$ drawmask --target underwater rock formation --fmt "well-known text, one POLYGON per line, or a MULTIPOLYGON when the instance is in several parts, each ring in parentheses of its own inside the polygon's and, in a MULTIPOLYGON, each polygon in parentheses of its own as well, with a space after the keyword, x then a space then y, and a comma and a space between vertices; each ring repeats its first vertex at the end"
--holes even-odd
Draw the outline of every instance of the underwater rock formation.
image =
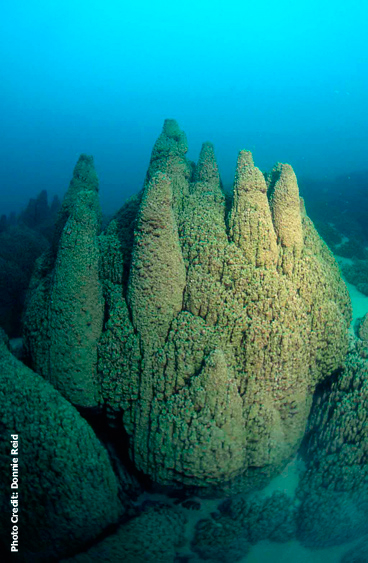
POLYGON ((116 532, 95 545, 85 553, 78 554, 74 557, 62 560, 62 563, 110 563, 114 562, 135 563, 172 563, 175 559, 176 548, 180 547, 184 540, 184 533, 185 517, 178 511, 168 506, 150 507, 139 516, 120 526, 116 532))
POLYGON ((54 198, 50 208, 47 202, 47 191, 42 191, 36 199, 31 198, 26 209, 17 217, 13 214, 10 219, 5 215, 0 216, 0 325, 11 338, 19 338, 22 333, 21 321, 27 288, 28 288, 36 259, 49 248, 50 234, 54 229, 54 224, 58 206, 58 197, 54 198))
POLYGON ((172 321, 182 309, 183 296, 186 280, 186 272, 180 247, 177 227, 172 206, 173 202, 171 180, 167 175, 158 172, 151 179, 147 185, 142 198, 136 223, 133 253, 127 297, 127 303, 131 312, 133 324, 141 336, 143 344, 154 350, 163 345, 172 321), (145 315, 140 314, 144 309, 145 315))
POLYGON ((364 317, 361 319, 358 325, 358 336, 361 341, 367 344, 368 340, 368 313, 366 313, 364 317))
POLYGON ((255 167, 250 152, 239 152, 233 196, 228 209, 211 143, 204 143, 197 166, 186 159, 187 140, 175 121, 168 119, 154 147, 143 191, 128 201, 98 238, 97 186, 91 161, 81 156, 59 215, 52 253, 41 259, 30 289, 25 324, 25 334, 30 363, 36 371, 54 384, 74 405, 102 408, 116 427, 122 424, 129 440, 130 457, 137 468, 161 485, 199 487, 206 494, 212 491, 247 491, 262 485, 282 469, 298 449, 305 430, 315 386, 343 364, 347 348, 347 330, 351 317, 350 299, 332 255, 317 234, 300 201, 296 178, 290 165, 279 164, 266 177, 255 167))
POLYGON ((22 332, 21 319, 25 299, 25 295, 30 282, 35 261, 39 256, 47 250, 48 246, 48 242, 41 234, 36 232, 24 225, 19 224, 9 226, 2 232, 0 232, 0 325, 7 333, 11 337, 20 337, 22 332))
POLYGON ((357 353, 362 358, 368 359, 368 313, 366 313, 364 317, 357 319, 354 326, 354 332, 356 336, 356 349, 357 353))
POLYGON ((50 206, 48 202, 48 195, 46 190, 42 190, 36 198, 32 198, 30 199, 26 208, 19 216, 17 220, 18 224, 26 226, 32 230, 42 234, 47 240, 51 242, 52 237, 54 230, 54 226, 57 215, 60 208, 60 201, 58 196, 54 196, 50 206))
POLYGON ((21 554, 28 561, 37 561, 57 559, 83 547, 85 543, 91 541, 124 514, 124 507, 118 497, 119 487, 106 451, 87 422, 82 418, 74 407, 59 394, 48 382, 25 366, 10 353, 4 333, 0 331, 0 425, 2 439, 0 445, 0 538, 8 550, 11 526, 9 500, 12 492, 18 493, 20 516, 19 521, 21 554), (19 481, 19 489, 11 488, 14 475, 19 481), (19 436, 15 446, 9 442, 14 435, 19 436), (15 448, 12 456, 10 446, 15 448))
POLYGON ((329 385, 319 391, 316 395, 307 430, 303 451, 306 462, 306 471, 301 477, 297 492, 297 496, 301 502, 298 515, 298 538, 306 547, 326 547, 354 540, 368 533, 368 467, 367 463, 368 445, 368 360, 361 356, 361 343, 352 340, 344 371, 329 385))
POLYGON ((104 310, 101 285, 99 281, 99 256, 97 236, 99 227, 100 215, 98 200, 98 180, 94 169, 92 157, 82 155, 75 168, 73 177, 60 210, 56 224, 53 245, 50 251, 42 256, 38 262, 31 287, 24 321, 25 329, 25 341, 32 359, 32 368, 49 381, 73 404, 82 407, 95 407, 98 403, 97 369, 97 341, 102 331, 104 310), (33 287, 37 285, 37 291, 33 292, 33 287))
POLYGON ((257 498, 253 499, 238 497, 226 500, 212 516, 211 518, 199 521, 196 526, 195 533, 192 543, 192 550, 205 560, 233 563, 244 558, 250 547, 262 540, 267 540, 279 543, 283 543, 294 539, 296 530, 296 518, 297 510, 291 498, 286 494, 279 492, 274 492, 271 496, 264 498, 257 498))
POLYGON ((348 282, 356 286, 357 290, 364 294, 368 296, 368 260, 354 260, 352 264, 348 264, 344 265, 342 269, 345 277, 348 282))
POLYGON ((368 563, 368 536, 357 545, 349 550, 341 559, 340 563, 368 563))

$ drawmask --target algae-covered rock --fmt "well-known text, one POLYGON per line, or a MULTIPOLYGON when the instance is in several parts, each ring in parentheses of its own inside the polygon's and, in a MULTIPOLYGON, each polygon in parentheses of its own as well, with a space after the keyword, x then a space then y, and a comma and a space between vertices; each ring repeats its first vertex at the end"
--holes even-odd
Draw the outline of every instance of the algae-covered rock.
POLYGON ((359 346, 353 343, 348 355, 346 369, 330 384, 320 390, 316 396, 308 426, 303 451, 305 455, 306 470, 301 478, 297 492, 298 497, 301 502, 298 517, 298 539, 308 547, 325 547, 354 540, 368 533, 368 468, 367 463, 368 443, 368 361, 358 354, 359 346))
POLYGON ((188 150, 188 145, 185 133, 181 131, 176 121, 172 119, 166 119, 164 123, 163 129, 154 146, 152 152, 149 166, 146 177, 146 185, 158 171, 171 177, 174 211, 178 213, 182 210, 183 201, 189 190, 189 181, 192 175, 192 166, 185 156, 188 150))
POLYGON ((360 339, 365 342, 367 343, 368 341, 368 312, 361 320, 359 324, 358 334, 360 339))
POLYGON ((368 296, 368 260, 360 260, 354 259, 352 264, 347 264, 343 266, 343 273, 347 281, 352 284, 355 285, 358 290, 365 295, 368 296))
POLYGON ((25 316, 25 343, 32 360, 32 367, 55 386, 64 396, 74 404, 83 407, 94 407, 98 404, 99 394, 97 383, 97 342, 102 330, 104 307, 101 284, 99 280, 99 250, 97 237, 100 217, 97 192, 98 184, 92 158, 82 154, 75 168, 73 178, 60 210, 56 226, 53 249, 41 257, 36 268, 28 296, 28 305, 25 316))
POLYGON ((0 334, 0 425, 1 431, 0 454, 0 537, 10 551, 11 510, 10 499, 12 493, 17 493, 13 498, 19 502, 13 506, 19 509, 19 553, 29 561, 53 560, 81 548, 118 520, 125 511, 118 497, 119 488, 107 453, 88 424, 70 404, 51 385, 12 356, 7 348, 5 339, 0 334), (18 483, 20 488, 11 488, 11 483, 18 483), (14 475, 19 481, 13 481, 14 475))
POLYGON ((247 151, 241 151, 238 158, 234 189, 234 194, 232 208, 229 219, 230 231, 230 238, 242 251, 245 262, 260 267, 264 266, 271 267, 277 264, 278 255, 275 230, 272 220, 271 211, 267 195, 267 188, 264 176, 260 170, 254 166, 251 153, 247 151))
POLYGON ((362 358, 368 358, 368 313, 362 318, 358 318, 355 327, 355 331, 357 335, 357 350, 362 358))
MULTIPOLYGON (((125 286, 132 333, 139 337, 142 348, 141 363, 136 362, 132 378, 127 369, 121 370, 122 361, 109 371, 111 378, 131 381, 130 391, 125 383, 121 399, 130 436, 132 457, 138 467, 160 483, 220 487, 227 481, 237 479, 231 486, 233 490, 245 490, 270 477, 294 454, 303 436, 315 384, 341 365, 347 348, 346 329, 350 319, 349 299, 335 262, 300 206, 295 176, 290 166, 278 165, 266 181, 260 171, 254 167, 250 153, 242 151, 239 156, 232 206, 228 216, 212 145, 205 143, 191 182, 183 162, 182 136, 168 136, 166 125, 153 155, 156 176, 150 173, 136 221, 129 281, 125 286), (176 185, 186 186, 182 196, 171 202, 176 225, 167 209, 168 201, 162 195, 162 182, 169 183, 170 173, 175 176, 176 185), (155 214, 155 205, 161 204, 160 214, 166 214, 165 228, 157 235, 152 227, 142 229, 142 217, 147 214, 148 200, 150 213, 155 214), (141 277, 137 277, 135 261, 145 256, 145 268, 140 267, 141 277), (180 251, 187 271, 181 307, 183 285, 180 251), (167 258, 175 247, 176 268, 167 258), (157 185, 158 161, 164 174, 157 185)), ((160 228, 159 219, 153 216, 154 228, 160 228)))
POLYGON ((72 349, 81 343, 65 330, 81 316, 81 288, 77 278, 73 278, 73 307, 58 311, 61 319, 53 322, 52 311, 67 297, 67 263, 83 262, 85 244, 78 255, 64 242, 80 200, 83 182, 79 179, 62 206, 57 248, 57 261, 44 257, 34 277, 26 325, 31 360, 43 375, 57 373, 54 382, 70 399, 92 405, 99 402, 116 428, 122 423, 128 439, 130 456, 136 467, 161 485, 198 487, 200 495, 215 491, 246 491, 263 485, 293 457, 303 437, 315 386, 342 365, 347 349, 347 329, 351 316, 350 299, 333 256, 317 234, 300 201, 297 182, 292 167, 280 163, 266 177, 255 167, 250 152, 239 152, 233 196, 226 202, 212 143, 204 143, 197 166, 186 160, 187 139, 174 120, 166 120, 152 153, 143 191, 125 204, 98 239, 96 251, 92 218, 88 223, 92 261, 88 292, 93 316, 93 338, 86 340, 86 364, 76 362, 78 374, 61 362, 68 342, 71 359, 78 353, 72 349), (82 376, 86 378, 87 397, 80 392, 82 376), (104 308, 103 332, 95 347, 104 308), (66 372, 60 385, 60 369, 66 372), (98 295, 101 286, 104 307, 98 295), (57 305, 50 304, 54 294, 57 305), (99 367, 95 373, 96 353, 99 367), (97 254, 99 279, 96 273, 97 254))
POLYGON ((185 267, 180 247, 178 232, 172 205, 172 191, 170 177, 158 172, 148 183, 143 195, 137 220, 128 288, 127 301, 131 311, 133 324, 138 331, 142 338, 143 345, 154 349, 163 344, 172 321, 182 309, 183 295, 186 279, 185 267), (141 311, 146 311, 143 317, 141 311))
POLYGON ((296 515, 297 511, 292 499, 284 493, 276 492, 265 498, 252 498, 234 497, 221 504, 218 511, 212 514, 210 518, 198 522, 192 543, 192 550, 200 555, 202 559, 207 560, 231 563, 243 559, 250 547, 263 540, 267 540, 280 543, 291 541, 295 537, 296 527, 296 515))
POLYGON ((149 509, 118 528, 114 534, 110 535, 85 552, 68 559, 63 559, 61 563, 111 563, 115 562, 134 563, 172 563, 175 559, 175 554, 178 547, 182 545, 184 538, 184 532, 185 518, 175 509, 165 506, 149 507, 149 509))
POLYGON ((251 544, 247 535, 246 531, 234 525, 234 520, 224 518, 219 522, 212 519, 207 519, 199 521, 196 526, 194 539, 191 546, 193 552, 197 554, 201 560, 209 561, 213 563, 236 563, 246 556, 251 547, 251 544))
POLYGON ((368 535, 362 541, 352 548, 341 558, 340 563, 368 563, 368 535))

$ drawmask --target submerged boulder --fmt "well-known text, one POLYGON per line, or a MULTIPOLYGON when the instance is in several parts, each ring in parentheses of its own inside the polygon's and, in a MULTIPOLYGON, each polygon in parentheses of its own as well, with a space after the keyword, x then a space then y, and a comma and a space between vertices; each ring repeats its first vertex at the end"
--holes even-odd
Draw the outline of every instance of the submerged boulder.
POLYGON ((360 543, 352 548, 341 558, 340 563, 368 563, 368 536, 366 536, 360 543))
POLYGON ((186 519, 178 510, 169 506, 155 506, 148 509, 118 528, 116 532, 103 539, 87 551, 79 554, 69 559, 63 559, 60 563, 111 563, 115 562, 134 563, 172 563, 175 559, 176 549, 185 543, 184 534, 186 519))
POLYGON ((44 257, 32 283, 26 320, 26 338, 31 364, 75 404, 103 407, 113 425, 123 425, 128 438, 130 456, 136 467, 161 485, 198 487, 200 494, 223 491, 247 491, 260 486, 282 469, 296 452, 303 437, 316 385, 342 366, 347 349, 347 330, 351 317, 350 299, 333 257, 307 217, 299 196, 296 178, 290 165, 278 165, 264 177, 247 151, 240 151, 230 209, 222 187, 212 144, 204 143, 197 166, 186 159, 187 139, 174 120, 167 120, 155 145, 142 193, 127 202, 96 241, 95 208, 87 174, 76 180, 61 209, 52 259, 44 257))
POLYGON ((368 533, 368 467, 367 463, 368 447, 368 360, 361 354, 360 343, 352 341, 347 358, 345 369, 330 382, 320 388, 316 394, 303 447, 306 465, 306 469, 300 480, 297 493, 300 504, 298 516, 298 540, 308 547, 326 547, 352 541, 368 533))
POLYGON ((294 502, 289 496, 282 492, 276 491, 271 496, 265 497, 253 498, 238 496, 228 499, 219 506, 219 510, 211 514, 210 518, 201 520, 197 523, 191 546, 193 551, 199 555, 201 559, 216 562, 232 563, 243 560, 252 545, 264 540, 280 543, 288 542, 294 539, 296 526, 295 521, 297 510, 294 502))
POLYGON ((81 548, 114 523, 124 514, 124 507, 119 498, 119 486, 106 451, 88 424, 68 401, 45 380, 25 366, 11 354, 7 347, 6 339, 2 333, 0 339, 0 424, 1 431, 0 458, 0 539, 10 551, 9 542, 11 527, 11 514, 10 495, 14 493, 13 506, 19 510, 19 551, 26 561, 53 560, 81 548), (11 487, 12 483, 19 484, 19 488, 11 487))

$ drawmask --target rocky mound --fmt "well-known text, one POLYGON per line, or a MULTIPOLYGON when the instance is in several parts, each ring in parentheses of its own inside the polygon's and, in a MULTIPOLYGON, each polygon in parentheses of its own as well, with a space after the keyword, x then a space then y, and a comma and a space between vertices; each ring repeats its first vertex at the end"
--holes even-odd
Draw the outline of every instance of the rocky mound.
POLYGON ((204 143, 197 166, 186 159, 187 140, 175 121, 167 120, 153 150, 143 191, 127 202, 103 232, 99 235, 98 185, 91 158, 82 155, 61 209, 52 250, 41 259, 31 285, 25 319, 25 335, 30 364, 76 406, 104 409, 114 426, 122 425, 128 437, 130 456, 136 467, 161 485, 198 487, 204 495, 214 491, 247 491, 260 486, 278 472, 296 452, 304 434, 315 386, 342 365, 347 349, 347 330, 351 316, 350 299, 333 257, 307 217, 299 195, 295 174, 289 165, 279 164, 268 174, 263 176, 247 150, 239 153, 232 200, 226 204, 212 144, 204 143))

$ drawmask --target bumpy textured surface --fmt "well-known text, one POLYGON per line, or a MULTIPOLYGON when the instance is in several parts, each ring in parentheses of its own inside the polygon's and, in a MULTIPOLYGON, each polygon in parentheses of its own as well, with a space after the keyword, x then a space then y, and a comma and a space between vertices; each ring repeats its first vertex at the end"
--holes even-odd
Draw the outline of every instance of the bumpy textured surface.
POLYGON ((202 559, 206 560, 232 563, 243 558, 251 546, 262 540, 268 540, 282 543, 294 539, 296 528, 296 508, 291 498, 284 493, 276 492, 271 496, 264 499, 248 499, 239 497, 225 501, 220 507, 218 512, 213 514, 212 518, 200 521, 196 527, 195 535, 192 542, 192 550, 198 554, 202 559))
POLYGON ((298 539, 308 547, 324 547, 349 541, 368 533, 368 467, 367 463, 368 445, 368 361, 358 354, 359 344, 352 341, 347 360, 346 369, 332 384, 321 391, 317 396, 312 410, 304 447, 307 469, 300 482, 297 494, 301 502, 298 519, 298 539))
MULTIPOLYGON (((316 232, 300 203, 296 179, 290 165, 278 165, 265 177, 254 165, 250 152, 240 151, 232 200, 226 203, 212 144, 204 143, 197 166, 186 159, 187 143, 175 120, 167 120, 153 150, 143 192, 126 203, 99 238, 99 281, 95 275, 94 234, 76 257, 64 241, 71 229, 64 216, 73 217, 80 197, 71 190, 63 205, 56 237, 58 262, 52 265, 52 276, 42 273, 51 271, 45 256, 34 281, 33 299, 28 311, 27 340, 33 364, 44 376, 63 370, 64 393, 74 402, 91 406, 98 400, 114 425, 123 423, 129 439, 130 455, 137 468, 164 485, 191 485, 206 490, 246 491, 262 484, 280 470, 295 453, 304 433, 315 385, 342 365, 347 348, 347 329, 351 315, 349 298, 333 257, 316 232), (57 304, 65 301, 68 293, 57 280, 66 279, 67 261, 85 263, 86 253, 93 258, 87 296, 91 303, 93 338, 84 340, 90 352, 87 371, 80 362, 78 375, 59 362, 66 348, 64 332, 81 314, 81 294, 77 279, 73 277, 73 309, 58 315, 59 325, 47 323, 39 312, 53 295, 57 304), (104 324, 98 343, 98 371, 94 373, 95 343, 101 324, 102 307, 97 294, 100 282, 105 302, 104 324), (51 355, 43 343, 46 333, 55 344, 51 355), (84 395, 80 382, 84 373, 84 395)), ((71 349, 81 342, 68 336, 71 349)), ((71 350, 71 359, 78 352, 71 350)))
POLYGON ((357 289, 363 294, 368 296, 368 260, 354 260, 352 264, 348 264, 343 266, 343 272, 345 277, 348 282, 356 286, 357 289))
MULTIPOLYGON (((235 489, 251 488, 258 479, 270 477, 295 451, 303 435, 315 384, 342 364, 347 345, 346 330, 350 317, 349 299, 334 260, 300 207, 297 184, 291 167, 279 164, 266 179, 254 166, 250 153, 242 151, 239 156, 232 206, 228 216, 212 145, 205 143, 192 177, 188 177, 189 166, 185 166, 186 143, 177 128, 165 123, 163 132, 155 146, 136 222, 129 280, 108 293, 112 311, 101 344, 100 363, 106 403, 113 399, 114 410, 123 409, 126 427, 131 437, 131 455, 138 467, 160 483, 217 486, 238 476, 235 489), (121 361, 113 361, 103 348, 116 349, 121 361), (186 278, 184 287, 180 252, 184 260, 186 278), (174 196, 170 203, 169 178, 174 196)), ((116 242, 125 228, 123 209, 117 219, 116 242)))
POLYGON ((61 563, 113 563, 117 562, 128 563, 173 563, 177 547, 181 545, 183 541, 185 519, 177 510, 163 506, 149 509, 119 528, 116 533, 109 536, 86 552, 69 559, 64 559, 61 563))
POLYGON ((364 342, 368 342, 368 312, 361 320, 359 324, 358 335, 360 339, 364 342))
POLYGON ((102 331, 104 308, 101 285, 99 281, 99 254, 97 237, 100 217, 97 192, 98 184, 92 157, 82 155, 75 168, 73 178, 59 213, 52 250, 41 257, 30 287, 25 318, 25 343, 32 360, 32 367, 54 385, 73 404, 84 407, 92 407, 98 405, 97 368, 97 341, 102 331))
POLYGON ((124 510, 118 498, 118 485, 106 451, 96 437, 92 429, 73 407, 47 382, 22 364, 10 354, 2 334, 0 335, 0 425, 2 438, 0 444, 0 536, 9 550, 10 527, 11 461, 10 435, 16 433, 19 437, 18 473, 19 479, 20 537, 19 542, 21 554, 30 560, 48 560, 52 557, 60 557, 83 547, 85 543, 92 540, 109 525, 116 522, 124 510))
POLYGON ((368 313, 363 317, 357 320, 355 327, 355 332, 358 338, 356 343, 357 351, 362 358, 368 358, 368 313))
POLYGON ((182 310, 183 295, 186 279, 186 272, 180 247, 177 227, 173 211, 171 179, 166 175, 159 172, 151 178, 144 192, 137 219, 134 241, 133 253, 127 297, 127 302, 131 312, 133 324, 141 336, 143 343, 151 349, 156 349, 164 344, 172 319, 182 310), (145 310, 145 315, 140 314, 145 310))
POLYGON ((368 563, 368 535, 365 539, 356 546, 348 551, 341 559, 340 563, 368 563))

